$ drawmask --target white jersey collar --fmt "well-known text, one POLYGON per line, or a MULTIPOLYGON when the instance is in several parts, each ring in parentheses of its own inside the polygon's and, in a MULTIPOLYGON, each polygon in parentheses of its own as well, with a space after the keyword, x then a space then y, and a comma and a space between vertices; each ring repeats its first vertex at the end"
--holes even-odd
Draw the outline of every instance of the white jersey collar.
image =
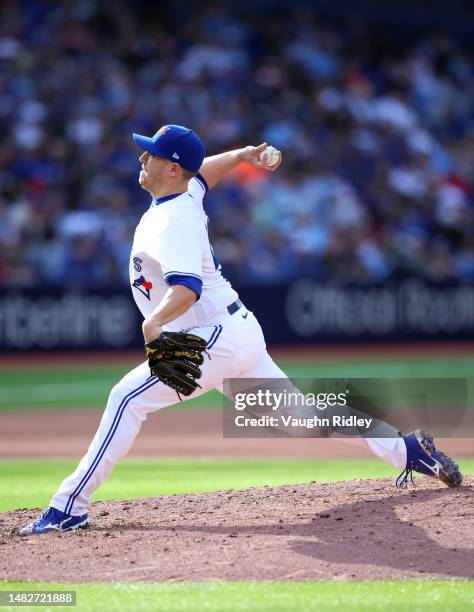
POLYGON ((152 200, 152 206, 156 206, 161 204, 165 202, 180 196, 187 192, 179 192, 181 193, 176 193, 161 197, 162 198, 157 198, 152 200))

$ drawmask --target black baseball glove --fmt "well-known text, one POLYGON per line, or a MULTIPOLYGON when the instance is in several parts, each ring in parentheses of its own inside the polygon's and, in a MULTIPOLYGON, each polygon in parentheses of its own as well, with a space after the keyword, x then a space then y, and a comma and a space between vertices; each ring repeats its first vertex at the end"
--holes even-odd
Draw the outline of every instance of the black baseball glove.
POLYGON ((145 344, 145 348, 151 373, 156 376, 166 385, 174 389, 180 395, 189 396, 200 386, 196 380, 200 378, 202 374, 200 367, 203 362, 203 354, 206 350, 206 341, 197 335, 181 332, 162 332, 159 337, 145 344))

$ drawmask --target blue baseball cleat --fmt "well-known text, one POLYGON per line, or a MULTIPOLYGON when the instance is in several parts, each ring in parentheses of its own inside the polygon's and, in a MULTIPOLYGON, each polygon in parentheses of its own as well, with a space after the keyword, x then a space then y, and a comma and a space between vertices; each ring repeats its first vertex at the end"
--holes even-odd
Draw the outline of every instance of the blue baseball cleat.
POLYGON ((407 485, 408 477, 413 481, 412 471, 414 471, 437 479, 443 482, 450 487, 455 487, 460 486, 462 479, 462 475, 459 470, 459 466, 449 457, 435 448, 433 438, 428 432, 420 429, 406 436, 401 436, 405 439, 407 454, 407 462, 405 470, 400 475, 397 479, 396 484, 397 488, 402 488, 407 485))
POLYGON ((88 523, 88 515, 77 516, 73 516, 60 511, 52 507, 48 507, 45 511, 38 519, 24 527, 19 534, 21 536, 37 535, 51 531, 56 531, 60 532, 71 531, 86 527, 88 523))

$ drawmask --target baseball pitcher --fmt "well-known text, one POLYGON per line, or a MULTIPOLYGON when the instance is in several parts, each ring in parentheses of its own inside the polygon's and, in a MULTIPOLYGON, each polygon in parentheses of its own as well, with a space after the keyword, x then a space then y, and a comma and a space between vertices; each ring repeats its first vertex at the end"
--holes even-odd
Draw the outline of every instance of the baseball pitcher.
MULTIPOLYGON (((275 172, 282 160, 281 154, 266 143, 207 157, 202 140, 190 129, 176 125, 165 125, 152 137, 134 134, 133 138, 141 149, 139 183, 153 197, 149 208, 143 215, 136 229, 129 266, 131 291, 144 318, 142 326, 147 360, 123 377, 112 390, 97 432, 87 452, 74 472, 63 481, 46 510, 38 519, 21 530, 21 535, 74 530, 87 525, 92 494, 110 473, 118 460, 127 454, 148 414, 190 397, 196 397, 212 389, 222 389, 224 378, 265 379, 284 379, 285 375, 268 354, 261 328, 254 314, 247 309, 225 277, 209 242, 207 217, 203 208, 203 198, 227 173, 243 162, 275 172)), ((440 479, 449 486, 458 486, 462 478, 455 463, 436 449, 429 434, 420 430, 404 437, 393 428, 393 436, 377 438, 360 438, 359 443, 367 446, 380 458, 403 470, 401 481, 405 483, 412 470, 440 479)))

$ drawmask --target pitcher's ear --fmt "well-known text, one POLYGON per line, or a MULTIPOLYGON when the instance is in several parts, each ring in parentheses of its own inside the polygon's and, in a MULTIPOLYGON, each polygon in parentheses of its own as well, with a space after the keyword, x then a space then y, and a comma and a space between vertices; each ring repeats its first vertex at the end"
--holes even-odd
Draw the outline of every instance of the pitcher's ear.
POLYGON ((179 170, 176 163, 170 162, 172 163, 167 164, 167 168, 168 174, 169 176, 174 178, 177 177, 179 170))

